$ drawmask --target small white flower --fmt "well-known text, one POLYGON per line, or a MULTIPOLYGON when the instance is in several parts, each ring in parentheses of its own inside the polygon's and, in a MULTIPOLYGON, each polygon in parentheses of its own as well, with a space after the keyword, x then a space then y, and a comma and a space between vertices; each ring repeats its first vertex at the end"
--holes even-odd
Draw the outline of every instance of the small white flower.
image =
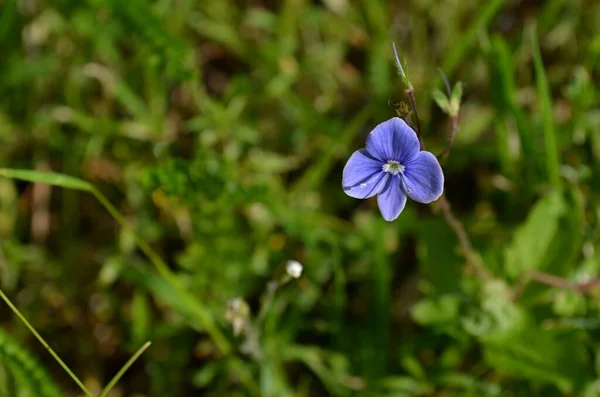
POLYGON ((302 264, 297 261, 293 260, 289 260, 286 265, 286 271, 288 275, 294 278, 298 278, 302 275, 303 268, 302 264))
POLYGON ((227 310, 225 314, 227 321, 232 325, 233 329, 234 336, 240 336, 247 327, 249 322, 250 310, 248 305, 242 298, 238 297, 228 301, 227 306, 227 310))

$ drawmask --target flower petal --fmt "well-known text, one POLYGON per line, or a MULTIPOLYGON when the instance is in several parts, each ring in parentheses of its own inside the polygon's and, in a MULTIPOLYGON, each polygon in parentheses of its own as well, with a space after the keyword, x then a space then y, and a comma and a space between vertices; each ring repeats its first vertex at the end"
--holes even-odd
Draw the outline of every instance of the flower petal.
POLYGON ((382 171, 382 165, 380 161, 371 157, 365 149, 355 151, 346 164, 343 171, 342 182, 342 186, 346 194, 352 197, 362 199, 371 197, 380 192, 389 174, 382 171))
POLYGON ((411 162, 407 163, 405 172, 403 173, 405 185, 408 190, 408 196, 414 200, 423 203, 429 203, 438 199, 443 192, 444 182, 444 176, 440 165, 437 159, 432 153, 425 151, 421 151, 411 162))
POLYGON ((391 160, 399 161, 401 164, 405 164, 414 158, 419 151, 420 147, 419 141, 415 132, 401 118, 395 117, 376 126, 368 136, 366 142, 366 150, 374 157, 384 162, 391 160))
POLYGON ((379 173, 374 175, 371 179, 364 183, 346 188, 345 186, 344 190, 346 194, 354 198, 363 199, 369 198, 381 192, 384 186, 390 175, 384 172, 379 173))
POLYGON ((406 196, 400 186, 400 176, 394 176, 389 178, 385 186, 377 198, 380 211, 383 217, 387 221, 392 221, 397 218, 404 208, 407 200, 406 196))

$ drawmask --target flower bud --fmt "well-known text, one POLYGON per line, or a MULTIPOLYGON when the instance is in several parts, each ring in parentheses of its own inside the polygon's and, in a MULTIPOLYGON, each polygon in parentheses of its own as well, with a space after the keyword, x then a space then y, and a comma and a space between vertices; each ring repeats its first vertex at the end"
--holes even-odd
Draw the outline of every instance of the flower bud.
POLYGON ((289 260, 286 265, 286 273, 290 276, 297 279, 301 276, 303 269, 303 268, 302 264, 297 261, 293 260, 289 260))

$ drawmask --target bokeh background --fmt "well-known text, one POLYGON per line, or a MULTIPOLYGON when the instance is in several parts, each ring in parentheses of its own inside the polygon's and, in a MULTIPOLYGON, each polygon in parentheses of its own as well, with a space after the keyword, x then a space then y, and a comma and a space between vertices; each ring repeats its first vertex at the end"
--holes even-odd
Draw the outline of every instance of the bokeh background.
MULTIPOLYGON (((599 275, 600 157, 600 2, 592 0, 513 1, 509 0, 313 0, 0 0, 0 167, 64 173, 92 183, 115 207, 112 215, 92 193, 46 184, 0 178, 0 287, 84 383, 96 394, 146 340, 153 343, 111 392, 110 396, 600 396, 600 306, 594 280, 599 275), (447 199, 473 242, 473 251, 466 254, 436 205, 409 204, 395 223, 382 220, 375 201, 348 198, 340 187, 343 164, 375 125, 407 109, 403 83, 393 64, 392 40, 396 42, 414 89, 426 145, 435 153, 443 147, 451 124, 432 98, 433 89, 445 90, 439 67, 453 85, 461 81, 464 89, 459 131, 450 155, 443 160, 447 199), (286 281, 284 267, 291 258, 305 265, 302 278, 286 281), (476 272, 464 255, 476 257, 488 272, 476 272), (119 226, 119 212, 133 229, 119 226), (148 258, 149 245, 161 258, 148 258)), ((0 396, 83 396, 81 391, 3 302, 0 306, 0 396)))

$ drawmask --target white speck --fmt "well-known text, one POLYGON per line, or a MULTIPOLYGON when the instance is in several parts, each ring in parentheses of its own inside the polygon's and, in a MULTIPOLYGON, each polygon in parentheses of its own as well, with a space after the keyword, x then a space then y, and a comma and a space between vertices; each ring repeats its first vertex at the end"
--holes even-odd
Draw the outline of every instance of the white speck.
POLYGON ((298 278, 302 275, 303 268, 302 264, 297 261, 293 260, 289 260, 286 265, 286 270, 287 274, 294 278, 298 278))
POLYGON ((360 186, 362 188, 366 187, 368 185, 365 183, 361 183, 360 186))

